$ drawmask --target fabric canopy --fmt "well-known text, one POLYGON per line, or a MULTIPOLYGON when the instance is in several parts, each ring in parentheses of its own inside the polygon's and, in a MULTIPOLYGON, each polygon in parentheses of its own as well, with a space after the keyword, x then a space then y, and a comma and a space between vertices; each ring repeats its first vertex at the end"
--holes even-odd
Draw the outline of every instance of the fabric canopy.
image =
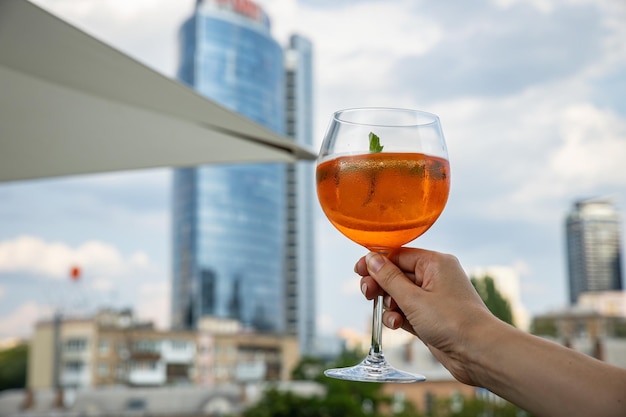
POLYGON ((313 153, 289 140, 197 94, 194 90, 151 69, 92 37, 27 1, 0 0, 0 182, 49 177, 169 166, 178 167, 212 163, 257 162, 292 162, 298 159, 315 159, 313 153))

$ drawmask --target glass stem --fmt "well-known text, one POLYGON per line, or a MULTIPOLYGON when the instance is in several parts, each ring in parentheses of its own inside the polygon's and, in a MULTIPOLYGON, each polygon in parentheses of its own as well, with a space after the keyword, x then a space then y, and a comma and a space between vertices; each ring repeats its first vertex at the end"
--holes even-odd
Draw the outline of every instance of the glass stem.
MULTIPOLYGON (((382 333, 383 325, 382 321, 383 311, 383 294, 375 298, 373 302, 372 327, 372 334, 370 350, 367 360, 377 362, 384 362, 384 358, 382 344, 382 333)), ((390 254, 390 250, 376 250, 377 253, 386 257, 390 254)))
POLYGON ((383 295, 376 297, 373 302, 372 336, 370 351, 370 355, 382 355, 382 326, 383 304, 383 295))

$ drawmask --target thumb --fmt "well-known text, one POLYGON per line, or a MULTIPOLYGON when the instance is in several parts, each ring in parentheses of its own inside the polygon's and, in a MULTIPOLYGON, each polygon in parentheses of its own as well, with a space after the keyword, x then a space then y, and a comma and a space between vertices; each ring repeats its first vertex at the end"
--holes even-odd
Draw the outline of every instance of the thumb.
POLYGON ((383 290, 393 298, 401 309, 409 299, 411 294, 420 288, 414 284, 401 270, 386 257, 374 252, 369 252, 365 258, 369 275, 376 281, 383 290))

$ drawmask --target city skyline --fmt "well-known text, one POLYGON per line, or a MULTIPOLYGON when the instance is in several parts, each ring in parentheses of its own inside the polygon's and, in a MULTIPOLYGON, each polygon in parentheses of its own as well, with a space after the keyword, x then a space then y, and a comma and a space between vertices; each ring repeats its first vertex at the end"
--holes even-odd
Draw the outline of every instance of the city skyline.
MULTIPOLYGON (((272 19, 274 36, 284 45, 287 33, 301 33, 312 41, 316 51, 315 141, 318 145, 331 113, 339 108, 374 105, 412 107, 437 113, 441 118, 451 157, 452 187, 448 206, 434 228, 412 245, 456 254, 466 268, 496 265, 513 267, 519 275, 523 303, 533 315, 567 305, 567 281, 563 217, 575 200, 613 194, 622 220, 626 213, 626 183, 621 162, 626 158, 626 109, 622 98, 626 92, 626 9, 611 1, 493 1, 432 4, 372 1, 303 2, 259 1, 272 19)), ((132 304, 140 315, 166 324, 169 293, 169 169, 0 184, 0 324, 0 338, 27 335, 28 324, 46 313, 46 306, 67 301, 69 296, 95 303, 132 304), (82 281, 73 286, 68 277, 69 264, 78 262, 84 267, 82 281)), ((176 29, 191 12, 195 2, 128 2, 105 0, 81 6, 66 0, 39 0, 34 2, 172 78, 176 65, 176 29)), ((351 267, 364 250, 342 238, 328 223, 316 205, 318 322, 321 333, 334 334, 339 328, 350 327, 367 332, 371 305, 363 299, 351 267)))

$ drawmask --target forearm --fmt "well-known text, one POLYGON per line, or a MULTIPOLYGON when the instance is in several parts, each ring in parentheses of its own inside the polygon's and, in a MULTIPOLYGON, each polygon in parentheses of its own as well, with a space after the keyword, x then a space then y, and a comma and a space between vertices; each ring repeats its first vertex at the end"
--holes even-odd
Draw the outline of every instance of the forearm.
POLYGON ((494 329, 486 330, 484 335, 477 335, 476 349, 468 352, 469 362, 473 364, 472 371, 477 382, 487 389, 538 416, 626 416, 626 371, 596 360, 586 355, 523 332, 503 323, 497 323, 494 329))

